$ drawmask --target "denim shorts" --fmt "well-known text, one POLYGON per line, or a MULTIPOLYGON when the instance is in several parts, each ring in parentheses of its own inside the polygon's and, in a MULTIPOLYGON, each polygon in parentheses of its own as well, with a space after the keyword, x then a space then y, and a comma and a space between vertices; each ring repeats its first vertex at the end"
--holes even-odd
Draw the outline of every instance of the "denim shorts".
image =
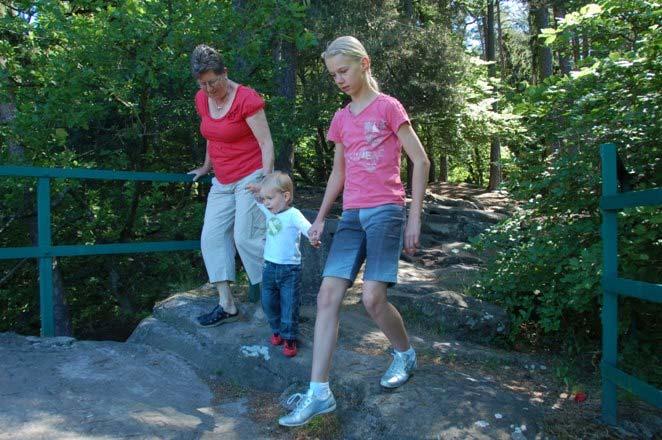
POLYGON ((364 261, 365 261, 364 280, 385 282, 390 286, 397 282, 398 263, 403 243, 403 234, 405 223, 405 207, 393 203, 370 208, 348 209, 343 212, 331 245, 323 274, 324 277, 334 277, 346 279, 353 283, 364 261))

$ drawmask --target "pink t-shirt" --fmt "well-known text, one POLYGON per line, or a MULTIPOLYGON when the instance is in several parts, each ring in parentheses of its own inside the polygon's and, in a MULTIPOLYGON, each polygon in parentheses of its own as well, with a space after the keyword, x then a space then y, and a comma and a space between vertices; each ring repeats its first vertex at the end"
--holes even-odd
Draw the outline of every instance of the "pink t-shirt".
POLYGON ((219 182, 226 184, 235 182, 251 174, 262 167, 262 156, 259 144, 251 129, 245 120, 265 107, 264 101, 257 92, 240 84, 230 108, 225 116, 215 119, 210 116, 207 96, 202 90, 198 91, 195 97, 196 109, 201 119, 200 130, 202 135, 208 142, 208 149, 215 175, 219 182))
POLYGON ((336 111, 327 135, 329 141, 344 144, 345 178, 343 196, 343 209, 366 208, 389 204, 405 205, 405 192, 400 177, 400 161, 402 146, 397 137, 397 132, 402 124, 410 123, 407 113, 398 100, 385 94, 380 94, 364 109, 357 115, 352 114, 348 106, 336 111))

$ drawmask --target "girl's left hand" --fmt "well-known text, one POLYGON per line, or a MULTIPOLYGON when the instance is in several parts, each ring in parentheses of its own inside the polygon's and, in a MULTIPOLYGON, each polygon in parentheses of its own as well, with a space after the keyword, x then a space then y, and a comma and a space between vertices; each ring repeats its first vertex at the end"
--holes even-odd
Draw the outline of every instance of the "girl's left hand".
POLYGON ((420 217, 416 216, 412 216, 408 219, 404 234, 404 249, 406 254, 411 255, 415 254, 415 253, 420 246, 419 242, 420 238, 421 222, 420 217))
POLYGON ((324 228, 324 224, 325 224, 324 220, 316 220, 311 226, 308 231, 309 240, 312 246, 316 248, 320 247, 322 241, 320 241, 324 228))

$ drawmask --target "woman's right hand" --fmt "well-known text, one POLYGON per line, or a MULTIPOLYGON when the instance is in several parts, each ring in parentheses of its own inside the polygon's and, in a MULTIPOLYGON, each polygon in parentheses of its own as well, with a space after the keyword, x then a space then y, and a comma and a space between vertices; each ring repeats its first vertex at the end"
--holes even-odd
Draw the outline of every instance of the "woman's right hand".
POLYGON ((193 182, 195 182, 201 177, 207 174, 208 170, 204 167, 200 167, 195 169, 188 172, 187 174, 191 174, 195 177, 193 177, 193 182))
POLYGON ((249 183, 251 184, 247 184, 245 188, 249 191, 255 195, 257 195, 260 193, 261 189, 261 185, 257 183, 249 183))
POLYGON ((308 235, 310 242, 313 247, 319 247, 321 242, 320 241, 323 231, 325 222, 322 220, 316 220, 311 226, 308 231, 308 235))

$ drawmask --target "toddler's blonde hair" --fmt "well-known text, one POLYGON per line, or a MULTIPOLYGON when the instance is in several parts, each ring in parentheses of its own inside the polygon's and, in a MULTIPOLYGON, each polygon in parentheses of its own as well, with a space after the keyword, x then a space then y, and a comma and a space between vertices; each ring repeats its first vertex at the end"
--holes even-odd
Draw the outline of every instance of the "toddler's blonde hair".
POLYGON ((275 190, 283 192, 290 192, 290 199, 288 203, 292 203, 294 195, 294 188, 292 180, 288 174, 280 171, 275 171, 265 176, 261 184, 261 191, 268 191, 275 190))

